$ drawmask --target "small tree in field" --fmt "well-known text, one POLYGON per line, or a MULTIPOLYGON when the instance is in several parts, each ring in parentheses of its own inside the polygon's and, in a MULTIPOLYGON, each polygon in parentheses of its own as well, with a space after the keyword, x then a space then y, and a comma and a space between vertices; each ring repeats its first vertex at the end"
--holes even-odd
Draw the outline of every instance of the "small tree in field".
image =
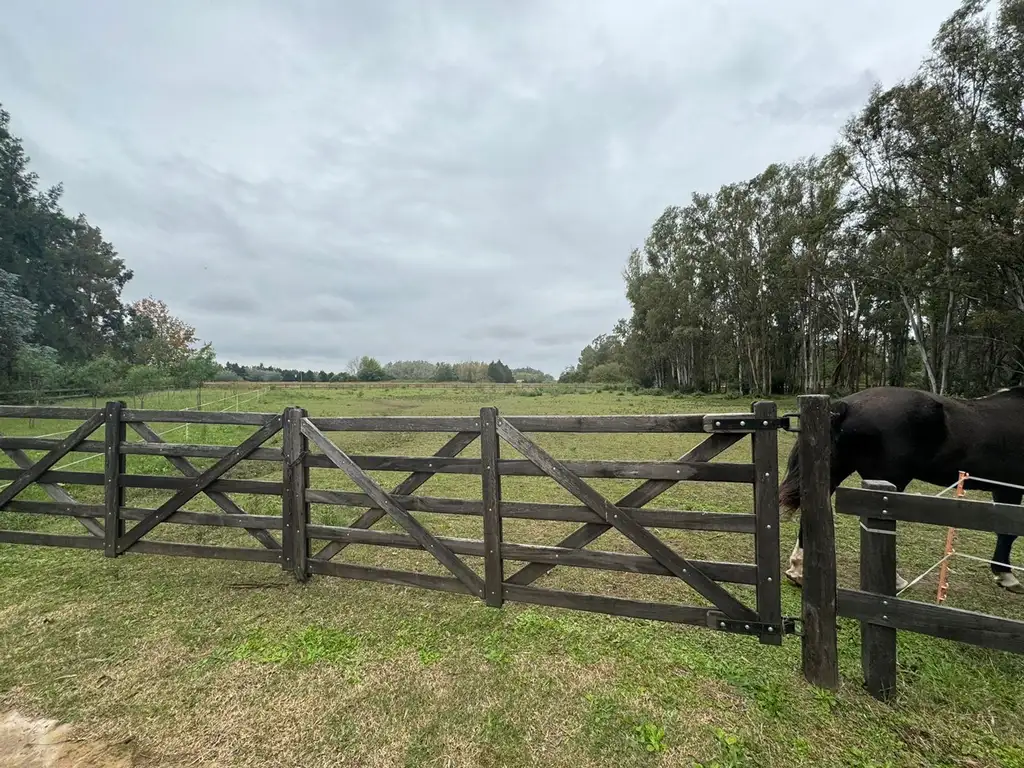
POLYGON ((387 377, 384 368, 378 360, 372 357, 365 356, 360 359, 357 371, 357 380, 366 382, 383 381, 387 377))

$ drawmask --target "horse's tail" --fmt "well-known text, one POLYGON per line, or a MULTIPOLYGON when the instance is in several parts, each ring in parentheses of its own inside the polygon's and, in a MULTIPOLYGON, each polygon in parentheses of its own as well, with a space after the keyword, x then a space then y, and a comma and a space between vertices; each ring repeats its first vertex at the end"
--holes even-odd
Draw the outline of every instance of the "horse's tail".
MULTIPOLYGON (((779 487, 779 502, 781 510, 788 513, 798 510, 800 506, 800 465, 799 446, 799 439, 793 446, 788 459, 786 474, 779 487)), ((847 405, 842 400, 832 403, 831 414, 831 436, 830 445, 832 466, 836 463, 836 438, 837 429, 847 414, 847 405)))

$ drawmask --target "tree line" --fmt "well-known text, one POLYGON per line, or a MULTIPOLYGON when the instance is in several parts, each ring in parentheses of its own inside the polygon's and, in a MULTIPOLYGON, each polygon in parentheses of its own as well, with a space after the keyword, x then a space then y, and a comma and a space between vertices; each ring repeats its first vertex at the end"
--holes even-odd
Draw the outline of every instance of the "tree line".
POLYGON ((134 275, 96 226, 91 225, 84 215, 70 216, 61 209, 62 185, 41 189, 20 139, 10 131, 10 114, 0 106, 0 393, 8 403, 47 390, 78 389, 95 395, 194 386, 212 377, 217 369, 213 347, 199 343, 195 329, 171 315, 165 303, 151 297, 130 303, 121 301, 122 290, 134 275))
POLYGON ((373 356, 364 356, 350 361, 344 370, 336 372, 277 368, 261 364, 252 367, 228 361, 214 378, 219 381, 282 382, 351 382, 355 381, 374 382, 380 381, 445 382, 541 383, 554 381, 554 377, 535 368, 527 367, 512 369, 500 360, 487 363, 476 361, 454 363, 442 362, 436 363, 423 360, 395 361, 382 364, 373 356))
POLYGON ((755 178, 722 186, 716 193, 694 193, 687 204, 668 207, 653 225, 643 247, 632 251, 623 274, 632 314, 582 350, 578 363, 563 373, 562 380, 628 381, 646 387, 740 393, 847 392, 866 386, 888 384, 975 396, 1024 380, 1024 0, 966 0, 938 29, 927 56, 912 76, 887 89, 875 86, 863 108, 849 119, 828 154, 769 166, 755 178))

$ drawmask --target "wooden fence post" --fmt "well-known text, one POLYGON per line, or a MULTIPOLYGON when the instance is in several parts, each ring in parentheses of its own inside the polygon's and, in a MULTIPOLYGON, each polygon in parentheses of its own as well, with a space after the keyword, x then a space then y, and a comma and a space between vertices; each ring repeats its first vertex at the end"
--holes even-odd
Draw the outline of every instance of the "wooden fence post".
POLYGON ((801 519, 804 547, 802 598, 803 637, 802 648, 803 673, 806 680, 815 686, 835 690, 839 684, 837 641, 837 576, 834 523, 830 499, 831 422, 829 397, 825 395, 805 395, 799 397, 799 424, 801 519))
MULTIPOLYGON (((754 513, 756 518, 755 555, 758 577, 756 588, 757 611, 761 621, 778 629, 782 623, 780 577, 779 520, 778 431, 773 428, 755 430, 752 435, 752 461, 755 473, 754 492, 754 513)), ((777 407, 774 402, 760 401, 752 404, 752 411, 756 421, 774 421, 777 417, 777 407)), ((782 645, 783 636, 781 632, 762 635, 760 641, 765 644, 782 645)))
MULTIPOLYGON (((896 520, 862 517, 860 541, 860 587, 862 591, 888 596, 896 596, 896 520)), ((862 667, 866 686, 871 695, 880 700, 889 700, 895 692, 897 673, 897 629, 861 621, 862 667)), ((896 493, 896 487, 885 481, 864 480, 861 487, 870 490, 896 493)))
POLYGON ((502 553, 501 482, 499 467, 500 446, 497 428, 498 410, 494 407, 483 407, 480 412, 481 467, 485 574, 485 603, 490 607, 501 608, 504 597, 504 571, 502 553))
POLYGON ((104 496, 105 515, 104 526, 104 556, 109 557, 118 557, 117 540, 124 535, 124 520, 119 513, 124 503, 124 489, 121 485, 121 476, 126 473, 126 456, 121 449, 121 445, 126 439, 126 429, 122 414, 125 402, 107 402, 105 409, 104 496))
POLYGON ((282 569, 291 572, 297 581, 304 582, 309 577, 308 566, 309 540, 306 534, 310 506, 306 499, 306 491, 309 484, 309 469, 305 461, 308 450, 308 441, 301 429, 302 420, 306 417, 306 410, 296 407, 287 407, 284 412, 282 421, 283 437, 282 550, 282 569))

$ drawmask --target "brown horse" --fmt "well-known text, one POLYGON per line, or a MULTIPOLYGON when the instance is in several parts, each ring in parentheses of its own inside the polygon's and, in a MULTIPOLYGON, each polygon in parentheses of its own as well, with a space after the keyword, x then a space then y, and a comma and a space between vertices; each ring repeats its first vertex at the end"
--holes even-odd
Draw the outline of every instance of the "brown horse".
MULTIPOLYGON (((957 483, 960 471, 998 482, 1024 486, 1024 386, 1015 386, 978 399, 957 399, 908 388, 880 387, 866 389, 831 403, 831 465, 830 494, 855 471, 864 479, 890 481, 901 493, 913 479, 944 487, 957 483)), ((996 584, 1013 592, 1024 594, 1024 588, 1008 567, 1015 535, 998 534, 991 567, 996 584)), ((790 454, 786 476, 780 486, 780 505, 789 511, 800 508, 799 447, 797 443, 790 454)), ((994 502, 1020 505, 1024 490, 968 479, 964 488, 990 490, 994 502)), ((785 575, 798 586, 803 580, 803 541, 802 526, 785 575)), ((899 590, 907 583, 897 575, 899 590)))

